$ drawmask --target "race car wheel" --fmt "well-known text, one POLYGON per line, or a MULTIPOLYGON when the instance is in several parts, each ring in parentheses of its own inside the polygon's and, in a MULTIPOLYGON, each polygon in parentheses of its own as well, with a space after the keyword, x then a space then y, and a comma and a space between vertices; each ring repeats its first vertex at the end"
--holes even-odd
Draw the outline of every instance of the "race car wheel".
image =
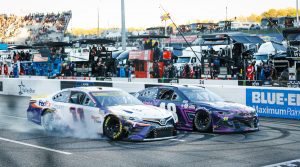
POLYGON ((123 129, 123 125, 122 123, 117 117, 113 116, 108 116, 105 120, 103 129, 104 135, 113 140, 118 140, 122 139, 124 131, 123 129))
POLYGON ((195 116, 194 121, 194 126, 197 131, 202 132, 210 132, 212 129, 212 119, 210 114, 206 111, 198 111, 195 116))
POLYGON ((44 114, 42 116, 41 123, 43 127, 46 131, 53 131, 54 129, 54 113, 48 110, 46 110, 44 114))

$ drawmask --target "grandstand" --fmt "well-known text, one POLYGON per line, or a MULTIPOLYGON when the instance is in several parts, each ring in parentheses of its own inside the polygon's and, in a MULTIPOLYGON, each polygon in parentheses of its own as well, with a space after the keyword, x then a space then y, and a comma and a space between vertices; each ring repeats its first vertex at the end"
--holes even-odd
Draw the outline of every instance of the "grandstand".
POLYGON ((71 10, 66 12, 58 13, 59 14, 50 13, 46 14, 40 13, 29 14, 25 16, 8 15, 4 14, 0 15, 0 41, 7 43, 22 44, 31 44, 35 43, 52 41, 57 42, 62 41, 70 20, 72 16, 71 10))

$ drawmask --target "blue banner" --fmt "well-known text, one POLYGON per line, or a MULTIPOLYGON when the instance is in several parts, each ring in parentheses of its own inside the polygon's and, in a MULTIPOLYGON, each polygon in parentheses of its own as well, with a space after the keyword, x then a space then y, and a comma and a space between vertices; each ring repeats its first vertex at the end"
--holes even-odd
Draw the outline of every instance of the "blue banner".
POLYGON ((255 89, 247 88, 246 91, 246 102, 247 106, 251 106, 251 107, 255 108, 258 113, 259 116, 272 117, 279 118, 283 118, 300 119, 300 90, 286 90, 264 89, 255 89))
POLYGON ((8 50, 8 45, 6 44, 1 44, 0 42, 0 50, 8 50))

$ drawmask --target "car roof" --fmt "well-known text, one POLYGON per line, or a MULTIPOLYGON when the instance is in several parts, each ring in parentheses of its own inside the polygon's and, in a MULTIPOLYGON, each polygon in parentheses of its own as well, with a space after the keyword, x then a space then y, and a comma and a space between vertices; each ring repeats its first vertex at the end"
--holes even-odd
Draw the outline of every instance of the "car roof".
POLYGON ((117 88, 107 87, 102 87, 95 86, 91 87, 81 87, 71 88, 65 89, 63 90, 76 91, 82 91, 87 93, 90 92, 94 92, 109 91, 121 91, 121 90, 117 88))
POLYGON ((149 87, 151 88, 155 88, 153 87, 160 88, 195 88, 198 89, 196 88, 201 89, 205 89, 205 87, 200 85, 159 85, 161 86, 157 85, 159 86, 149 87))

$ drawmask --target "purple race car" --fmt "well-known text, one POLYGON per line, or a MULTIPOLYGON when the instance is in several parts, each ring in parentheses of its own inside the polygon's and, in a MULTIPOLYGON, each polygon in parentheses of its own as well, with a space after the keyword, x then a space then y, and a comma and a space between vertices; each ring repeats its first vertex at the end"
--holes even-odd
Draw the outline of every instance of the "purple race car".
POLYGON ((191 86, 160 86, 158 87, 150 87, 135 94, 135 96, 145 104, 157 106, 167 109, 172 112, 177 121, 176 128, 182 130, 196 130, 200 132, 234 132, 255 131, 259 130, 259 120, 256 112, 253 108, 243 105, 231 102, 225 102, 222 98, 203 87, 191 86))

